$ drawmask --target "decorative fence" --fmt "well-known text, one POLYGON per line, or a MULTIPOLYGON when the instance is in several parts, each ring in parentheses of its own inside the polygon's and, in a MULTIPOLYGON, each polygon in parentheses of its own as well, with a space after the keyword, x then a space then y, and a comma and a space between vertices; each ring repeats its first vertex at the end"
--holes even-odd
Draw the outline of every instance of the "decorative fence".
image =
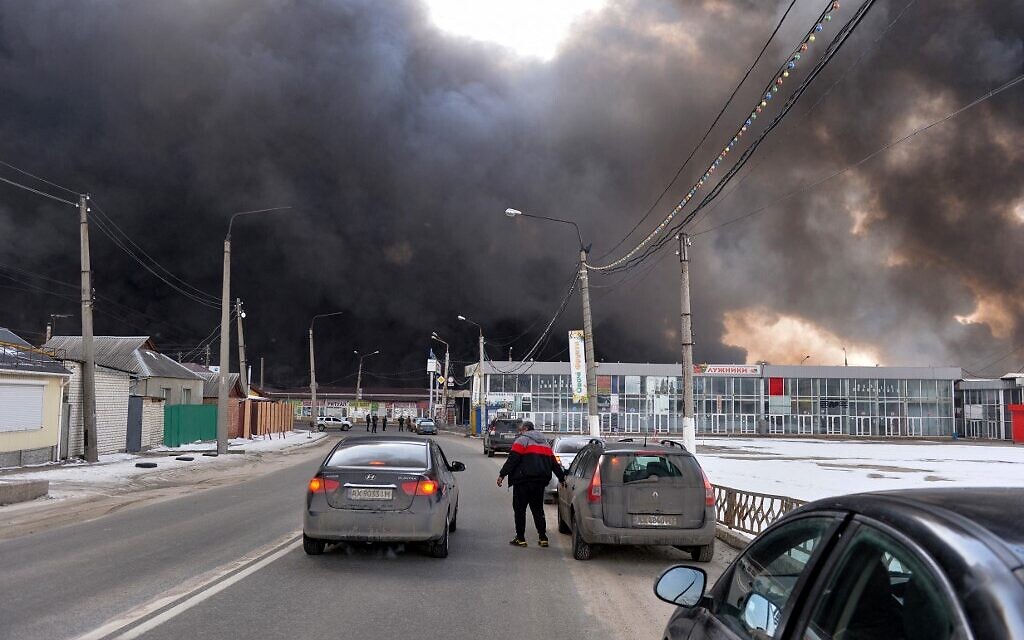
POLYGON ((773 522, 787 513, 807 503, 790 497, 744 491, 722 486, 714 486, 718 521, 728 528, 753 535, 758 535, 773 522))

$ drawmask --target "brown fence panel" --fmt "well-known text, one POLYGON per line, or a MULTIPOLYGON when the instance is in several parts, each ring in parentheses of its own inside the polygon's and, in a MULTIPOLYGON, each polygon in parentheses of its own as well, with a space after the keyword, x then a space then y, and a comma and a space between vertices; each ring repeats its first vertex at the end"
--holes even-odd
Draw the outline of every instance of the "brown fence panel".
POLYGON ((805 501, 783 496, 744 491, 722 486, 715 486, 716 504, 719 522, 728 528, 757 536, 773 522, 787 513, 805 504, 805 501))

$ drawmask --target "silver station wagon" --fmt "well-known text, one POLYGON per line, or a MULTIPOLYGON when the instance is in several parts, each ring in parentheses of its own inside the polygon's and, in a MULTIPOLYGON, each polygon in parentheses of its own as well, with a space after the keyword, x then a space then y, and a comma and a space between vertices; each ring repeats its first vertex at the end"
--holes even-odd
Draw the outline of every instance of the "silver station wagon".
POLYGON ((568 470, 565 486, 558 487, 558 528, 561 533, 571 534, 573 555, 578 560, 589 560, 596 545, 670 545, 689 553, 695 561, 709 562, 714 552, 716 512, 713 488, 696 459, 679 443, 668 440, 658 442, 629 438, 609 443, 596 439, 579 451, 568 470))
POLYGON ((447 558, 449 535, 457 526, 459 492, 453 473, 466 470, 462 462, 449 462, 440 446, 435 441, 384 436, 355 436, 338 443, 327 456, 309 483, 303 522, 303 540, 306 553, 314 556, 323 553, 328 543, 351 542, 424 542, 433 557, 447 558))

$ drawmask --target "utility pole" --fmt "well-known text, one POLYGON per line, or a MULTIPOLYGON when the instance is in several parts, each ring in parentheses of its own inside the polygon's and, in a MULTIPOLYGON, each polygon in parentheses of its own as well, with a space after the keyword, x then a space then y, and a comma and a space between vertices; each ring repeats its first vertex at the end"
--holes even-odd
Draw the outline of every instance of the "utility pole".
POLYGON ((446 425, 448 423, 448 396, 449 374, 449 351, 446 343, 445 361, 444 364, 444 381, 442 384, 442 393, 443 412, 442 415, 446 425))
POLYGON ((52 320, 47 322, 46 327, 44 344, 48 343, 52 336, 53 325, 52 320))
POLYGON ((687 234, 678 234, 679 246, 678 254, 680 259, 681 277, 680 286, 681 318, 681 331, 683 402, 683 444, 688 452, 695 452, 695 436, 693 358, 692 320, 690 298, 688 247, 692 244, 687 234))
POLYGON ((217 454, 226 454, 228 449, 228 402, 229 398, 228 379, 230 363, 230 316, 229 312, 230 302, 230 256, 231 250, 230 227, 229 222, 229 230, 224 242, 223 261, 221 323, 219 358, 217 430, 217 454))
POLYGON ((315 376, 314 341, 313 340, 313 324, 312 321, 309 330, 309 351, 310 373, 311 416, 310 433, 316 428, 316 422, 318 417, 316 392, 317 386, 315 376))
POLYGON ((204 362, 206 367, 209 368, 210 362, 211 349, 209 344, 208 343, 205 347, 205 358, 204 362))
POLYGON ((86 460, 90 462, 98 462, 98 450, 96 438, 96 412, 94 343, 92 309, 93 303, 88 228, 89 196, 83 193, 79 198, 81 258, 82 347, 83 358, 82 369, 82 383, 83 403, 82 410, 84 449, 86 460))
POLYGON ((244 317, 241 300, 236 297, 236 315, 238 338, 239 357, 240 369, 240 384, 242 388, 244 397, 248 397, 249 393, 249 387, 248 372, 246 356, 242 321, 244 317))
POLYGON ((265 369, 265 365, 264 358, 262 355, 260 358, 260 388, 263 389, 265 385, 264 379, 265 369))
POLYGON ((587 248, 583 247, 581 240, 580 257, 580 274, 584 327, 585 354, 587 361, 587 394, 589 433, 594 437, 600 437, 600 424, 597 401, 596 364, 593 345, 594 341, 589 289, 588 269, 586 262, 588 253, 587 248))
POLYGON ((435 384, 434 384, 436 372, 428 371, 429 384, 428 391, 428 415, 432 420, 434 417, 434 390, 435 384))
POLYGON ((381 354, 379 349, 367 354, 362 354, 357 350, 352 351, 359 359, 357 378, 356 398, 357 402, 362 400, 362 391, 361 382, 363 367, 363 361, 365 357, 369 357, 374 355, 381 354))
POLYGON ((487 418, 486 391, 484 387, 485 379, 483 371, 485 356, 484 347, 485 343, 481 328, 480 327, 479 340, 479 361, 477 370, 478 382, 478 401, 480 408, 480 413, 482 424, 477 425, 480 433, 487 428, 487 418))

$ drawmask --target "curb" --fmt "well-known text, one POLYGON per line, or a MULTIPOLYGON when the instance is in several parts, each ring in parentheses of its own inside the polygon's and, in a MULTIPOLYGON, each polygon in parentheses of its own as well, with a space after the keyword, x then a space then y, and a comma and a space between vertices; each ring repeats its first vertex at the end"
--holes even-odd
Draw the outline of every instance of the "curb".
POLYGON ((49 480, 19 480, 15 481, 0 482, 0 506, 30 501, 48 495, 49 480))
POLYGON ((742 550, 746 548, 753 539, 745 534, 732 530, 720 523, 716 523, 716 538, 722 541, 729 546, 737 550, 742 550))

